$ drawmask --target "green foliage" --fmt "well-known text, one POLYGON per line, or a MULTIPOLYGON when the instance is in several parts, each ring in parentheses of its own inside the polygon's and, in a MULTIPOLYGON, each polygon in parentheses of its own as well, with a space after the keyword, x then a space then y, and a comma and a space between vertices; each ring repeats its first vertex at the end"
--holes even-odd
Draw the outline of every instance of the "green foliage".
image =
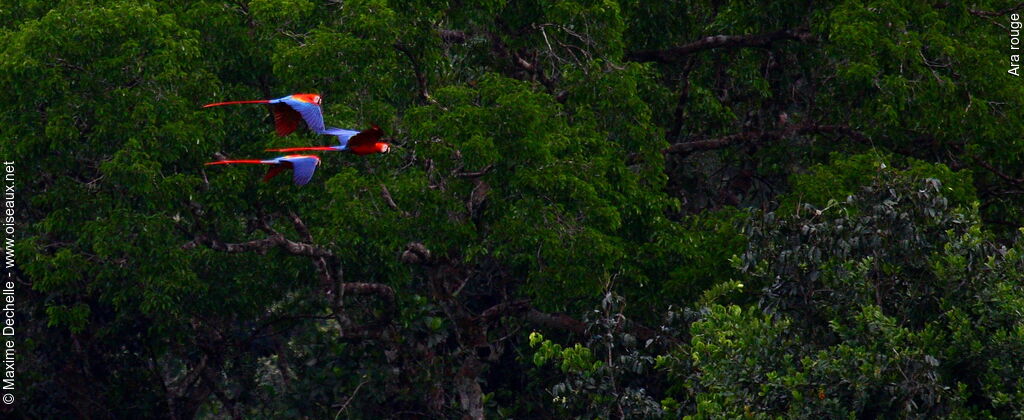
POLYGON ((699 378, 700 392, 695 395, 696 417, 740 417, 769 418, 789 401, 800 401, 809 388, 805 379, 794 368, 794 355, 798 354, 799 344, 785 333, 789 323, 782 321, 774 321, 770 315, 759 314, 757 310, 745 311, 739 306, 712 305, 704 319, 692 325, 691 331, 693 335, 690 352, 694 367, 700 371, 699 378))
POLYGON ((665 271, 669 273, 662 282, 655 307, 663 307, 667 304, 681 306, 694 301, 706 291, 729 283, 741 275, 730 262, 730 258, 743 252, 747 241, 742 232, 742 227, 748 216, 746 212, 735 209, 728 208, 713 212, 691 215, 681 220, 678 227, 672 230, 670 235, 664 235, 666 243, 659 244, 658 249, 680 249, 678 258, 667 255, 654 253, 650 255, 658 255, 657 261, 665 264, 665 271))
POLYGON ((55 2, 0 0, 0 88, 6 93, 0 118, 0 156, 16 161, 18 318, 19 410, 30 418, 403 418, 660 418, 1014 417, 1024 412, 1024 308, 1021 181, 1022 84, 1007 71, 1006 0, 970 3, 731 1, 654 2, 605 0, 440 2, 269 0, 214 1, 74 0, 55 2), (289 137, 275 137, 270 113, 260 105, 201 109, 208 102, 278 97, 297 92, 319 92, 327 125, 350 128, 381 125, 394 153, 365 156, 326 152, 313 182, 298 189, 284 176, 261 184, 259 168, 202 165, 215 159, 267 158, 266 148, 320 145, 335 141, 302 129, 289 137), (661 58, 650 62, 639 51, 680 47, 661 58))
POLYGON ((548 340, 546 340, 538 333, 534 332, 530 334, 530 343, 531 347, 538 347, 533 359, 534 364, 540 367, 544 365, 549 361, 557 361, 561 359, 560 368, 563 373, 569 373, 587 375, 591 375, 602 366, 602 361, 595 360, 590 348, 584 347, 577 343, 573 347, 565 348, 548 340))
POLYGON ((546 339, 540 333, 532 332, 529 337, 529 346, 536 349, 533 358, 534 365, 541 368, 550 362, 559 364, 563 380, 550 386, 554 404, 566 415, 593 418, 607 418, 617 414, 631 418, 657 418, 666 414, 662 404, 657 402, 642 385, 661 361, 647 354, 653 349, 661 347, 651 337, 642 342, 629 333, 624 331, 625 325, 622 309, 624 299, 608 292, 601 303, 601 309, 593 311, 587 318, 587 329, 593 333, 585 345, 577 343, 570 347, 565 347, 546 339))
MULTIPOLYGON (((715 303, 722 297, 749 289, 735 280, 709 289, 693 308, 670 312, 661 329, 672 337, 682 327, 690 340, 677 348, 646 347, 639 353, 655 362, 653 367, 666 373, 670 385, 659 406, 673 417, 831 418, 868 417, 1005 417, 1021 408, 1020 362, 1010 359, 1020 352, 1020 304, 1024 291, 1018 279, 1024 269, 1019 240, 1012 248, 995 244, 978 222, 976 207, 949 208, 938 180, 917 178, 904 171, 879 171, 846 200, 819 211, 809 206, 792 215, 765 214, 747 226, 748 250, 733 261, 743 273, 744 283, 757 284, 758 305, 744 306, 715 303)), ((581 405, 568 405, 577 416, 590 412, 581 405)))
POLYGON ((944 165, 930 163, 911 158, 894 159, 890 154, 860 154, 848 156, 833 154, 830 164, 813 165, 807 173, 797 174, 792 177, 791 183, 793 190, 781 198, 780 209, 784 212, 796 211, 804 203, 820 208, 826 207, 830 201, 843 201, 862 187, 871 183, 873 179, 885 173, 897 173, 916 178, 934 178, 942 184, 942 195, 947 198, 952 206, 970 206, 977 202, 977 195, 970 171, 953 171, 944 165))

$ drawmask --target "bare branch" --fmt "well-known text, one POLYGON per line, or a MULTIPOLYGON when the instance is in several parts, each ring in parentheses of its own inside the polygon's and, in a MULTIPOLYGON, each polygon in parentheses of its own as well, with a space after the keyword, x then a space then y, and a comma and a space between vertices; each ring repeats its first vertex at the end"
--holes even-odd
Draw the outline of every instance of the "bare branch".
POLYGON ((401 260, 403 263, 415 265, 430 265, 434 264, 434 260, 430 251, 422 243, 414 242, 410 242, 406 247, 406 249, 401 256, 401 260))
POLYGON ((187 390, 197 383, 200 378, 200 374, 206 367, 208 359, 207 354, 202 354, 198 363, 185 375, 179 378, 169 385, 168 387, 171 391, 171 395, 175 397, 180 397, 187 394, 187 390))
POLYGON ((350 282, 340 284, 340 286, 344 295, 366 296, 371 295, 375 295, 386 301, 393 302, 395 297, 395 291, 389 286, 384 284, 376 283, 350 282))
POLYGON ((567 331, 577 335, 583 335, 586 331, 586 324, 572 317, 565 314, 551 314, 539 311, 531 306, 528 299, 499 303, 484 311, 480 314, 480 318, 487 322, 493 322, 505 317, 521 317, 530 323, 540 327, 559 330, 567 331))
POLYGON ((392 196, 387 188, 385 184, 381 183, 381 194, 386 203, 388 207, 395 211, 400 213, 404 217, 408 217, 411 215, 409 213, 400 209, 394 200, 392 196))
POLYGON ((685 110, 689 99, 690 81, 689 75, 694 66, 695 62, 692 58, 687 60, 683 67, 682 74, 682 86, 673 116, 673 123, 666 136, 670 142, 676 140, 682 130, 685 110))
POLYGON ((240 253, 251 252, 264 253, 274 247, 279 247, 285 251, 293 255, 313 257, 332 257, 333 253, 329 250, 321 248, 311 244, 296 242, 287 239, 282 235, 278 234, 269 236, 263 239, 240 243, 226 243, 211 237, 204 234, 200 234, 192 241, 182 246, 183 249, 192 249, 199 245, 204 245, 215 250, 228 253, 240 253))
POLYGON ((492 169, 493 169, 493 165, 488 165, 481 170, 473 172, 458 172, 454 174, 455 177, 464 178, 476 178, 485 175, 492 169))
POLYGON ((981 17, 995 17, 1004 16, 1017 11, 1024 9, 1024 1, 1013 6, 997 11, 989 11, 974 9, 969 9, 969 12, 973 15, 981 17))
POLYGON ((475 185, 466 204, 467 211, 470 217, 475 220, 483 207, 488 194, 490 190, 490 186, 481 179, 475 177, 474 181, 475 185))
POLYGON ((532 308, 524 314, 524 318, 531 323, 541 327, 568 331, 574 334, 582 336, 586 333, 586 324, 567 315, 563 314, 548 314, 532 308))
POLYGON ((455 375, 455 387, 459 397, 460 406, 468 413, 462 418, 476 420, 484 420, 484 413, 483 394, 479 379, 482 369, 481 363, 477 356, 471 354, 466 356, 462 364, 455 375))
POLYGON ((340 408, 336 414, 333 420, 337 420, 342 412, 344 411, 355 397, 362 386, 368 382, 368 379, 366 379, 366 374, 362 377, 364 378, 356 387, 348 398, 344 403, 340 405, 340 408))
POLYGON ((468 40, 469 36, 465 31, 455 30, 442 29, 438 29, 438 34, 442 40, 446 43, 451 44, 463 44, 468 40))
POLYGON ((489 322, 494 321, 506 316, 520 314, 532 309, 529 299, 521 299, 523 300, 510 301, 506 301, 495 305, 481 312, 480 317, 482 319, 489 322))
POLYGON ((802 42, 813 41, 814 37, 807 29, 786 29, 762 34, 748 35, 721 35, 711 36, 681 46, 665 49, 636 51, 627 54, 627 59, 632 61, 670 63, 680 61, 688 55, 701 51, 720 48, 767 48, 777 41, 793 40, 802 42))
POLYGON ((811 124, 799 128, 795 131, 800 134, 839 134, 844 135, 860 143, 870 143, 871 141, 866 135, 845 125, 823 125, 811 124))
POLYGON ((988 170, 1000 178, 1012 184, 1019 185, 1024 185, 1024 178, 1016 178, 1006 174, 993 166, 989 163, 979 158, 975 157, 974 159, 979 165, 988 170))
POLYGON ((416 78, 419 89, 420 96, 426 101, 441 108, 442 110, 447 111, 447 108, 443 106, 435 99, 431 96, 428 90, 426 76, 423 72, 420 63, 405 44, 399 42, 392 45, 395 49, 401 52, 410 60, 414 74, 416 78))
POLYGON ((297 232, 302 236, 303 240, 307 241, 311 243, 314 241, 310 232, 300 217, 293 211, 289 210, 288 214, 292 221, 295 227, 297 232))
POLYGON ((715 150, 725 148, 733 145, 751 142, 757 140, 763 140, 771 138, 772 133, 768 132, 754 131, 739 133, 718 138, 679 143, 671 146, 662 152, 666 154, 687 154, 698 151, 715 150))
POLYGON ((762 141, 775 141, 796 134, 840 134, 862 143, 870 143, 869 139, 862 133, 843 125, 827 125, 806 124, 802 125, 791 125, 781 130, 767 131, 751 131, 734 134, 718 138, 678 143, 662 151, 666 154, 680 154, 684 155, 699 151, 716 150, 736 145, 762 141))
POLYGON ((531 60, 527 60, 518 52, 513 52, 512 55, 513 63, 521 69, 531 74, 547 89, 549 93, 555 94, 556 98, 559 102, 564 102, 563 96, 564 92, 555 93, 557 87, 554 81, 549 78, 539 64, 535 52, 532 56, 531 60))

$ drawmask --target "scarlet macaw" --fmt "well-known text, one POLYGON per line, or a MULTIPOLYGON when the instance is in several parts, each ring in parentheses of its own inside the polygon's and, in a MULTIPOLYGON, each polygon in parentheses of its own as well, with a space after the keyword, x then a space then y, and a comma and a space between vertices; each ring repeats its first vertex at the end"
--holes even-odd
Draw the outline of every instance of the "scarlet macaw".
POLYGON ((223 105, 238 104, 263 103, 270 104, 274 115, 276 131, 279 136, 285 136, 296 130, 300 121, 304 121, 309 128, 316 133, 322 133, 325 129, 321 108, 321 97, 316 94, 294 94, 282 98, 263 100, 232 101, 207 104, 204 108, 223 105))
POLYGON ((331 127, 324 130, 321 134, 335 135, 339 141, 339 146, 333 146, 299 147, 294 148, 272 149, 266 149, 269 151, 284 152, 307 151, 347 151, 357 155, 363 155, 375 153, 388 153, 390 150, 390 144, 378 141, 383 136, 383 131, 376 125, 372 125, 371 128, 358 132, 350 130, 331 127))
POLYGON ((293 177, 295 185, 302 186, 309 182, 313 175, 316 168, 320 163, 319 157, 311 155, 288 155, 268 160, 225 160, 206 163, 206 165, 233 164, 263 164, 272 165, 262 180, 266 182, 286 169, 291 168, 294 172, 293 177))

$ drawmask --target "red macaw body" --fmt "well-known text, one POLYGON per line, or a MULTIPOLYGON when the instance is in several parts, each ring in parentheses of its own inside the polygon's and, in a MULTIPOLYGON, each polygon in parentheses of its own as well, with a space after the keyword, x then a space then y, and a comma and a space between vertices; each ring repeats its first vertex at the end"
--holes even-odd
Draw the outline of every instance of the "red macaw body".
POLYGON ((313 132, 320 134, 325 130, 321 108, 321 97, 316 94, 294 94, 286 97, 267 100, 252 100, 221 102, 204 105, 204 108, 223 105, 238 104, 264 103, 270 105, 274 115, 276 132, 280 136, 285 136, 295 131, 300 122, 304 122, 313 132))
POLYGON ((263 179, 263 183, 268 181, 286 169, 292 169, 294 183, 299 186, 304 185, 310 181, 316 168, 320 163, 319 157, 311 155, 286 155, 274 159, 264 160, 225 160, 206 163, 206 165, 235 164, 261 164, 272 165, 263 179))
POLYGON ((359 155, 364 155, 376 153, 388 153, 390 150, 390 144, 378 141, 383 136, 383 132, 378 126, 374 125, 371 128, 358 132, 351 130, 330 127, 324 130, 321 134, 335 135, 339 141, 339 146, 295 147, 297 148, 268 149, 268 151, 285 152, 308 151, 344 151, 359 155))

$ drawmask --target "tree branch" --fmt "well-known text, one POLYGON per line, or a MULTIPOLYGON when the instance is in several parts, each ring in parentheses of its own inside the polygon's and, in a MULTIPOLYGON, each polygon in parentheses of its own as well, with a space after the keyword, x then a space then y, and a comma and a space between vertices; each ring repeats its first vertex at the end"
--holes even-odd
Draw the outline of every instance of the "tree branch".
POLYGON ((395 298, 395 292, 390 286, 378 283, 350 282, 341 283, 342 295, 349 295, 362 296, 375 295, 388 302, 393 302, 395 298))
POLYGON ((458 172, 454 173, 454 176, 460 178, 476 178, 485 175, 492 169, 493 169, 493 165, 488 165, 479 171, 471 172, 458 172))
POLYGON ((974 159, 979 165, 988 170, 1000 178, 1012 184, 1017 185, 1024 185, 1024 178, 1016 178, 1009 175, 999 170, 989 163, 975 156, 974 159))
POLYGON ((292 221, 295 227, 297 232, 301 235, 302 239, 311 243, 314 241, 310 232, 300 217, 293 211, 289 210, 288 214, 292 221))
POLYGON ((662 152, 666 154, 680 154, 685 155, 693 152, 722 149, 733 145, 751 142, 757 140, 763 140, 770 139, 773 133, 769 132, 753 131, 734 134, 718 138, 679 143, 671 146, 662 152))
POLYGON ((581 336, 586 333, 586 324, 567 315, 559 313, 553 314, 542 312, 533 308, 531 308, 523 314, 525 320, 535 325, 545 328, 568 331, 576 335, 581 336))
POLYGON ((422 243, 414 242, 407 243, 406 249, 401 256, 400 260, 404 263, 414 265, 423 265, 430 266, 436 264, 431 253, 422 243))
POLYGON ((388 207, 397 212, 403 217, 411 217, 410 213, 400 209, 400 208, 394 200, 390 192, 387 188, 385 184, 381 183, 381 195, 388 207))
POLYGON ((969 9, 969 12, 973 15, 981 17, 995 17, 1004 16, 1017 11, 1021 10, 1024 6, 1024 1, 1013 6, 997 11, 989 11, 974 9, 969 9))
MULTIPOLYGON (((361 337, 378 338, 380 334, 379 330, 393 318, 395 297, 394 289, 385 284, 373 283, 354 282, 338 284, 339 296, 349 295, 356 296, 378 296, 388 307, 388 311, 376 321, 366 325, 353 327, 347 323, 338 323, 345 328, 344 336, 348 338, 361 337)), ((325 315, 283 315, 265 321, 253 330, 248 339, 249 341, 277 334, 272 328, 276 325, 284 322, 313 319, 336 319, 339 314, 340 307, 335 305, 332 313, 325 315), (269 333, 264 334, 263 330, 269 330, 269 333)))
POLYGON ((778 41, 792 40, 806 42, 815 38, 807 29, 797 28, 799 29, 786 29, 762 34, 748 35, 722 35, 710 36, 684 45, 666 49, 646 50, 628 53, 626 58, 631 61, 648 62, 673 63, 681 60, 690 54, 705 50, 721 48, 767 48, 778 41))
POLYGON ((685 110, 689 99, 690 81, 689 75, 693 68, 695 61, 689 58, 683 66, 682 75, 682 85, 681 89, 675 110, 673 114, 673 123, 667 134, 667 139, 671 142, 675 142, 679 135, 682 130, 685 110))
POLYGON ((442 110, 447 111, 447 108, 443 106, 435 99, 431 96, 428 90, 426 75, 423 73, 420 62, 415 57, 406 44, 398 42, 392 45, 395 49, 403 53, 411 62, 413 71, 417 81, 421 98, 428 102, 441 108, 442 110))
POLYGON ((278 247, 293 255, 313 257, 332 257, 333 253, 329 250, 321 248, 311 244, 296 242, 287 239, 281 234, 272 235, 262 239, 239 243, 226 243, 201 233, 192 241, 183 245, 183 249, 192 249, 199 245, 204 245, 215 250, 228 253, 242 253, 249 252, 266 253, 270 248, 278 247))
POLYGON ((437 32, 440 37, 445 43, 452 44, 463 44, 468 40, 469 36, 465 31, 457 30, 442 29, 438 29, 437 32))
MULTIPOLYGON (((521 317, 526 321, 538 327, 555 330, 566 331, 578 336, 586 335, 587 326, 585 323, 565 314, 557 313, 552 314, 540 311, 530 305, 529 300, 520 300, 500 303, 489 308, 480 314, 480 318, 490 323, 506 316, 521 317)), ((624 319, 623 324, 625 330, 642 340, 655 339, 659 338, 659 334, 655 330, 628 319, 624 319)), ((676 344, 677 340, 671 337, 660 337, 668 342, 676 344)))
POLYGON ((484 35, 491 41, 492 47, 492 52, 498 59, 509 59, 513 66, 529 75, 535 80, 541 83, 550 94, 552 94, 559 103, 565 103, 568 97, 568 92, 564 90, 558 92, 556 82, 546 75, 540 65, 535 52, 532 54, 522 50, 518 51, 512 51, 499 35, 493 32, 486 30, 481 30, 484 35))
POLYGON ((796 134, 840 134, 862 143, 870 143, 870 141, 863 133, 843 125, 828 125, 806 124, 804 125, 791 125, 781 130, 765 131, 751 131, 734 134, 718 138, 679 143, 663 150, 663 154, 677 154, 686 155, 694 152, 720 149, 736 145, 760 141, 775 141, 796 134))

